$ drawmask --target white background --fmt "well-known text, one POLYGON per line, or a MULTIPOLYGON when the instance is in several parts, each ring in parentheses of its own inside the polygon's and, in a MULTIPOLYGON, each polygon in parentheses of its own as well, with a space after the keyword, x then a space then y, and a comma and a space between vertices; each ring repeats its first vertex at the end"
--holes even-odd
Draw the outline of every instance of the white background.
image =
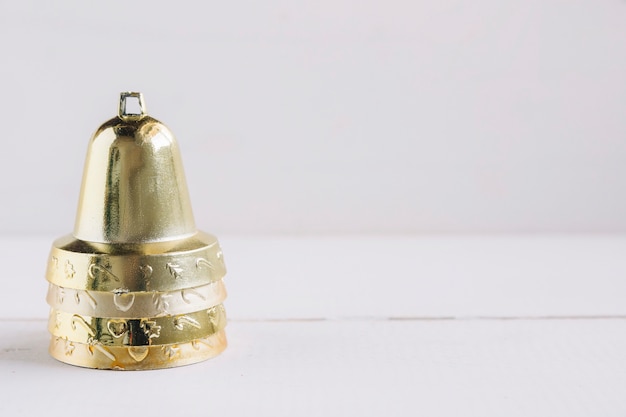
POLYGON ((114 1, 0 2, 0 267, 0 415, 107 416, 122 410, 148 415, 221 416, 331 416, 622 417, 626 415, 626 107, 626 2, 620 0, 283 1, 215 2, 114 1), (228 349, 217 358, 192 366, 153 372, 101 372, 64 365, 47 355, 46 259, 53 238, 72 230, 87 142, 94 129, 116 114, 119 91, 143 91, 150 114, 168 124, 179 139, 198 226, 219 236, 227 262, 228 349))
POLYGON ((116 113, 119 91, 143 91, 150 114, 168 124, 180 141, 198 226, 215 233, 316 233, 507 232, 626 232, 626 3, 618 0, 322 1, 207 2, 122 1, 2 2, 0 13, 2 160, 0 166, 0 232, 67 233, 72 228, 87 142, 94 129, 116 113))

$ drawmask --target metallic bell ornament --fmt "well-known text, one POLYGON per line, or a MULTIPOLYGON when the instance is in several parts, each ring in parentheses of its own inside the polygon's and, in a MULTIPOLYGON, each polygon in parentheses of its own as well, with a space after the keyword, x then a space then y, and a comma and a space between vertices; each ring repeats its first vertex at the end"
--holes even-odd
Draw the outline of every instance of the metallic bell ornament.
POLYGON ((55 359, 73 365, 101 369, 136 370, 165 368, 195 363, 214 357, 226 349, 225 312, 222 304, 227 294, 222 280, 226 272, 222 253, 216 237, 196 230, 177 142, 171 131, 162 123, 147 115, 141 93, 121 92, 118 116, 100 126, 89 143, 74 230, 72 234, 54 241, 51 251, 46 276, 49 286, 47 301, 51 307, 48 329, 52 335, 49 351, 55 359), (139 113, 127 113, 127 99, 138 99, 139 113))

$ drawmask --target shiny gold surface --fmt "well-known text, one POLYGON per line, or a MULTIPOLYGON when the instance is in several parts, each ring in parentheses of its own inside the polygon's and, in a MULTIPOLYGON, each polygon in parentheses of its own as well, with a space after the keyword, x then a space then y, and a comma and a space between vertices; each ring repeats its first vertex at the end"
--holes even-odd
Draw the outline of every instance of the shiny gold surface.
POLYGON ((70 237, 61 238, 54 242, 50 254, 46 278, 50 283, 63 287, 83 290, 104 291, 169 291, 204 285, 222 279, 226 273, 222 252, 216 238, 205 233, 198 233, 186 239, 157 244, 150 243, 127 245, 99 243, 95 244, 77 240, 70 237), (173 249, 169 252, 157 252, 164 248, 173 249))
POLYGON ((226 290, 223 280, 218 281, 207 285, 168 292, 102 292, 65 288, 50 284, 46 299, 52 309, 64 312, 88 316, 115 318, 132 318, 159 317, 189 313, 203 310, 222 303, 226 297, 226 290))
POLYGON ((181 159, 174 135, 165 125, 146 114, 142 95, 133 93, 121 93, 120 114, 106 122, 97 130, 89 144, 85 165, 77 215, 73 235, 80 240, 105 243, 152 242, 180 239, 195 234, 196 230, 181 159), (125 113, 127 97, 137 97, 140 101, 140 115, 129 115, 125 113))
POLYGON ((46 278, 50 284, 47 300, 52 308, 49 325, 52 336, 50 355, 61 361, 80 366, 103 369, 153 369, 189 364, 215 356, 227 346, 224 331, 226 320, 222 302, 226 296, 223 278, 226 273, 222 252, 216 237, 196 230, 179 151, 175 138, 167 127, 147 114, 142 93, 124 92, 120 94, 118 116, 106 122, 98 129, 89 142, 75 225, 73 234, 54 241, 49 257, 46 278), (129 100, 137 100, 138 110, 130 112, 129 100))
POLYGON ((103 318, 93 317, 51 310, 48 328, 51 334, 58 337, 81 343, 88 343, 97 342, 105 346, 139 346, 160 345, 176 343, 185 343, 197 339, 204 338, 224 329, 226 325, 226 313, 221 304, 206 310, 173 316, 152 318, 131 319, 119 318, 103 318))
POLYGON ((208 337, 194 340, 190 342, 165 345, 149 346, 105 346, 95 342, 88 344, 75 342, 54 336, 50 342, 49 351, 52 357, 60 361, 77 366, 100 369, 129 370, 143 370, 176 367, 200 362, 215 357, 225 349, 227 345, 226 337, 223 330, 208 337))

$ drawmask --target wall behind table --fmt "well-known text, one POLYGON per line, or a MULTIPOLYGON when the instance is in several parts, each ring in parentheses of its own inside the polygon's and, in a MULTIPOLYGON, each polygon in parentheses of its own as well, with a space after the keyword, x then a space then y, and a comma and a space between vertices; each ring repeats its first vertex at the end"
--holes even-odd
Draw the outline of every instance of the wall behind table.
POLYGON ((292 2, 109 2, 98 4, 76 1, 48 2, 3 2, 0 9, 2 159, 0 166, 0 233, 67 233, 73 224, 87 140, 98 125, 116 113, 118 91, 135 90, 144 92, 149 112, 170 126, 180 141, 198 226, 217 233, 596 232, 626 232, 626 2, 614 0, 542 1, 368 1, 335 0, 292 2))

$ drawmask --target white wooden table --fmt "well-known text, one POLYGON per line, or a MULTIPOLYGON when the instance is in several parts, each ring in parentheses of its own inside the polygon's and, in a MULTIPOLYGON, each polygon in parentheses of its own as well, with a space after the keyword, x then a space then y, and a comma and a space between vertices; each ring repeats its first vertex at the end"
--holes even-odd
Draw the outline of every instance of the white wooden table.
POLYGON ((197 365, 160 371, 130 372, 94 371, 58 363, 47 355, 47 345, 44 267, 52 237, 1 237, 0 246, 4 286, 0 296, 0 416, 105 416, 125 414, 199 416, 292 416, 297 415, 420 416, 626 416, 626 236, 530 236, 444 237, 220 237, 229 270, 226 281, 229 292, 227 303, 229 348, 219 357, 197 365))

